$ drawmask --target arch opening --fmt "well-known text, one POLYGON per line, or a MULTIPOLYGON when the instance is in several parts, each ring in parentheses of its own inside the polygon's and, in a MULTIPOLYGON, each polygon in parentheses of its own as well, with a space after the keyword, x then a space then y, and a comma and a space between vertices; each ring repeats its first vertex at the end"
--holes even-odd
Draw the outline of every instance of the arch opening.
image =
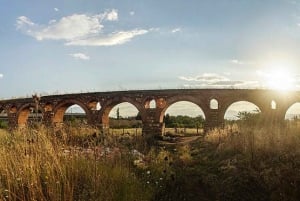
POLYGON ((189 135, 193 134, 195 135, 203 133, 203 129, 205 121, 205 115, 202 109, 196 104, 192 102, 186 101, 179 101, 170 105, 163 113, 163 122, 165 126, 163 133, 166 135, 189 135))
POLYGON ((71 102, 66 102, 62 103, 54 109, 54 113, 53 122, 55 126, 60 126, 64 125, 65 122, 67 125, 78 126, 82 125, 87 124, 87 118, 86 109, 79 103, 74 102, 70 101, 71 102))
POLYGON ((277 109, 277 105, 275 101, 273 99, 271 102, 271 109, 273 110, 277 109))
POLYGON ((210 109, 217 110, 219 108, 218 101, 216 99, 212 99, 211 101, 210 99, 210 109))
POLYGON ((145 102, 145 106, 143 106, 147 109, 150 109, 148 108, 152 109, 156 108, 156 103, 155 99, 150 99, 145 102))
POLYGON ((74 104, 66 108, 63 117, 63 122, 65 122, 69 124, 74 125, 87 124, 87 118, 86 113, 83 108, 79 105, 78 104, 74 104))
POLYGON ((295 103, 289 107, 285 114, 285 120, 286 120, 300 126, 300 102, 297 102, 295 103))
POLYGON ((108 129, 107 131, 109 134, 118 135, 124 136, 125 135, 128 137, 133 137, 139 135, 139 137, 142 133, 142 119, 141 114, 137 108, 132 104, 128 102, 124 102, 113 105, 107 108, 106 109, 105 115, 103 116, 102 121, 108 129))
POLYGON ((154 99, 150 101, 149 106, 151 109, 152 109, 156 108, 156 103, 154 99))
POLYGON ((227 109, 224 116, 225 122, 225 124, 230 125, 237 123, 245 122, 248 123, 257 123, 260 119, 260 115, 261 111, 258 106, 253 103, 246 101, 238 101, 233 103, 227 108, 227 109))
POLYGON ((100 102, 97 102, 96 106, 96 110, 99 111, 101 109, 101 105, 100 102))
POLYGON ((8 128, 8 116, 6 110, 4 108, 0 107, 0 129, 4 129, 8 128))

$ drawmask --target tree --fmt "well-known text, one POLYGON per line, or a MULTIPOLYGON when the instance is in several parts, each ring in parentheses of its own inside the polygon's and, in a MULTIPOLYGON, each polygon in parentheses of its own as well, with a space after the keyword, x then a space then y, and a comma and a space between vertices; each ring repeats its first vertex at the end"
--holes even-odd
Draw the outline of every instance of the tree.
POLYGON ((260 122, 261 118, 260 119, 261 114, 259 110, 257 109, 252 112, 245 111, 241 112, 239 112, 237 116, 240 121, 247 123, 256 123, 260 122))
POLYGON ((120 119, 120 115, 119 108, 117 108, 116 114, 118 121, 120 119))
POLYGON ((142 120, 141 113, 139 111, 135 119, 138 120, 142 120))

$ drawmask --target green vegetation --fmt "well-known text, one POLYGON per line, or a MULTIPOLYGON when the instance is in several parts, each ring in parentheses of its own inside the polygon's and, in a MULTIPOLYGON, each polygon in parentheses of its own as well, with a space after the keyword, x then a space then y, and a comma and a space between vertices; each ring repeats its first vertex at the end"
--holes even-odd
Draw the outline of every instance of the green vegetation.
POLYGON ((4 120, 0 120, 0 129, 7 129, 8 127, 8 122, 4 120))
POLYGON ((202 116, 192 117, 179 115, 177 116, 171 116, 168 114, 166 114, 164 118, 165 126, 165 127, 170 128, 202 128, 204 124, 205 121, 203 117, 202 116))

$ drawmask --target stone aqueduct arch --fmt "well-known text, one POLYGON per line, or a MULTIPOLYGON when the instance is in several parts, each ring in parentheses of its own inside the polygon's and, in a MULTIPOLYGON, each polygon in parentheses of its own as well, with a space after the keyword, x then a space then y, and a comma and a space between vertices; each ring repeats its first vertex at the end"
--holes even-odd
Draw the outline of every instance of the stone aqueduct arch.
MULTIPOLYGON (((266 121, 283 121, 287 110, 295 103, 300 102, 300 92, 281 92, 270 90, 229 89, 174 89, 172 90, 152 90, 130 91, 108 92, 85 93, 48 96, 42 96, 39 103, 39 110, 41 111, 43 122, 48 125, 55 125, 63 122, 63 116, 67 108, 75 104, 79 105, 85 112, 87 117, 87 122, 92 125, 102 126, 104 128, 109 127, 109 113, 113 107, 120 103, 127 102, 135 106, 141 115, 143 126, 143 134, 161 134, 163 129, 163 117, 168 107, 173 104, 180 101, 187 101, 195 104, 199 106, 203 112, 206 120, 205 129, 209 129, 224 125, 224 116, 226 111, 231 104, 240 101, 247 101, 257 105, 266 121), (271 108, 271 101, 276 101, 276 109, 271 108), (155 107, 150 107, 150 102, 155 101, 155 107), (215 108, 211 107, 211 102, 213 102, 218 106, 215 108), (100 104, 101 108, 97 110, 97 104, 100 104)), ((26 124, 31 108, 36 107, 33 98, 20 99, 4 100, 0 101, 0 110, 5 111, 8 117, 10 127, 12 128, 26 124)))

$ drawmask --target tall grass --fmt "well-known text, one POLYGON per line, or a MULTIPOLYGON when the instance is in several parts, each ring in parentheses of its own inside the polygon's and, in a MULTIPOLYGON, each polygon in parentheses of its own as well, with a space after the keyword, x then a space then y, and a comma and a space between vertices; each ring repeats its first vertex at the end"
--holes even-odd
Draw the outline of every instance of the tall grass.
POLYGON ((272 125, 261 127, 253 125, 240 125, 234 124, 221 129, 216 129, 209 132, 206 136, 206 140, 218 146, 218 150, 221 152, 228 151, 230 150, 246 154, 254 155, 273 154, 280 154, 289 153, 300 154, 300 148, 299 150, 300 140, 300 128, 293 126, 272 125))
POLYGON ((231 125, 223 129, 217 129, 212 131, 206 136, 205 141, 209 143, 215 147, 212 157, 217 168, 215 172, 221 178, 215 186, 215 190, 223 200, 227 201, 242 200, 271 200, 277 201, 286 200, 290 201, 295 200, 300 200, 300 142, 300 127, 293 125, 278 125, 274 124, 263 127, 249 123, 235 124, 231 125))
POLYGON ((21 130, 11 133, 0 130, 0 200, 16 201, 27 200, 42 200, 69 201, 73 200, 112 201, 143 201, 170 200, 174 201, 185 200, 193 201, 206 200, 234 201, 246 200, 279 201, 283 200, 292 201, 300 200, 300 128, 297 124, 260 126, 250 121, 229 125, 223 129, 217 129, 208 133, 197 141, 175 145, 168 143, 154 146, 146 150, 142 141, 135 141, 135 137, 115 133, 110 135, 96 129, 82 126, 67 126, 58 131, 41 127, 21 130))
POLYGON ((12 201, 19 200, 51 200, 60 201, 83 200, 115 201, 124 200, 148 200, 151 195, 151 191, 146 189, 140 189, 141 181, 135 176, 128 158, 120 152, 115 154, 111 157, 101 157, 98 149, 90 149, 87 154, 70 146, 58 138, 53 136, 53 133, 45 129, 41 128, 37 133, 29 129, 16 132, 12 134, 1 130, 0 137, 0 199, 12 201))

